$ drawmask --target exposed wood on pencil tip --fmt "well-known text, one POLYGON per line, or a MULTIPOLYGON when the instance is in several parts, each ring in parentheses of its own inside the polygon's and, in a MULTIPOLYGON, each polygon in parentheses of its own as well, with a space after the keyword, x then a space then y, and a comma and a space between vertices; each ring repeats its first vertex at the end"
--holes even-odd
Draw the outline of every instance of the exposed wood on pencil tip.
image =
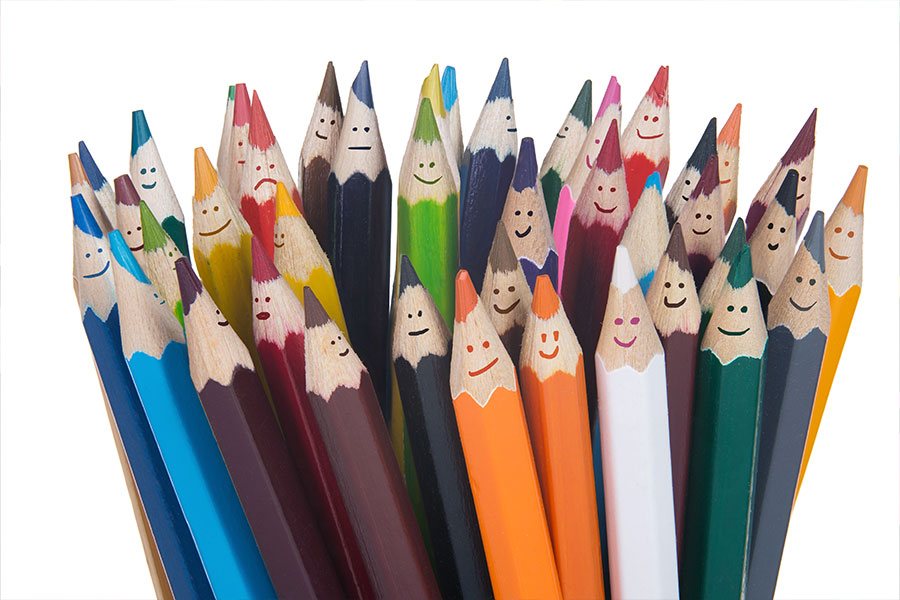
POLYGON ((195 181, 194 200, 198 202, 208 197, 213 191, 218 182, 218 176, 203 147, 197 147, 194 151, 194 169, 195 181))
POLYGON ((143 248, 145 252, 150 252, 162 248, 166 245, 167 234, 145 201, 141 200, 139 203, 141 224, 142 228, 143 248))
POLYGON ((717 121, 714 116, 709 122, 692 154, 688 160, 687 165, 699 171, 703 170, 708 159, 708 157, 717 156, 717 146, 716 137, 717 121))
POLYGON ((139 148, 149 141, 152 136, 143 110, 137 110, 132 112, 132 131, 131 156, 134 156, 139 148))
POLYGON ((188 316, 191 306, 203 289, 202 283, 188 261, 184 256, 175 260, 175 266, 182 302, 182 306, 184 317, 188 316))
POLYGON ((775 199, 784 209, 788 215, 795 216, 796 212, 796 200, 799 177, 798 171, 790 168, 776 194, 775 199))
POLYGON ((529 137, 524 137, 521 141, 512 185, 515 191, 520 192, 527 188, 536 188, 538 169, 533 138, 529 137))
POLYGON ((77 194, 71 197, 71 203, 73 215, 73 223, 81 231, 96 238, 102 238, 103 234, 94 216, 91 212, 86 202, 81 194, 77 194))
POLYGON ((550 318, 558 312, 560 304, 559 298, 548 275, 543 274, 537 277, 535 285, 532 302, 532 312, 538 317, 545 320, 550 318))
POLYGON ((304 299, 303 303, 305 311, 305 324, 307 329, 324 325, 330 321, 330 318, 313 291, 306 285, 303 291, 304 299))
POLYGON ((474 309, 478 301, 478 297, 471 279, 468 273, 465 269, 461 269, 456 276, 455 287, 455 321, 459 323, 464 323, 469 315, 474 309))
POLYGON ((372 94, 370 78, 369 74, 368 61, 364 60, 361 65, 358 73, 352 85, 352 91, 359 101, 363 103, 367 108, 374 109, 374 104, 372 94))
POLYGON ((676 222, 671 231, 670 238, 665 251, 666 255, 677 264, 680 269, 687 271, 691 271, 688 255, 685 244, 682 229, 680 222, 676 222))
POLYGON ((598 155, 595 162, 595 166, 607 173, 611 173, 623 166, 623 162, 620 145, 617 119, 613 119, 611 122, 598 155))
POLYGON ((781 160, 782 165, 786 166, 799 163, 813 151, 815 144, 815 131, 817 116, 817 107, 812 112, 781 160))
POLYGON ((140 198, 129 175, 125 174, 115 178, 114 183, 116 205, 120 204, 130 206, 138 206, 140 203, 140 198))
POLYGON ((582 122, 586 128, 590 128, 591 122, 592 96, 592 79, 587 79, 583 84, 576 99, 569 112, 575 118, 582 122))
POLYGON ((721 144, 726 144, 732 147, 739 146, 741 120, 742 112, 742 103, 737 103, 727 121, 718 135, 717 142, 721 144))
POLYGON ((518 266, 518 260, 512 246, 503 221, 498 221, 496 228, 488 260, 489 266, 493 272, 510 272, 515 270, 518 266))
POLYGON ((318 100, 331 109, 341 112, 342 108, 339 91, 337 83, 335 71, 332 61, 329 61, 327 65, 321 88, 318 96, 318 100))
POLYGON ((816 211, 804 239, 804 246, 819 266, 821 272, 825 271, 824 225, 824 213, 821 211, 816 211))
POLYGON ((401 257, 401 262, 399 288, 398 294, 402 294, 406 288, 421 285, 421 282, 407 254, 403 254, 401 257))
POLYGON ((278 278, 280 274, 262 244, 256 236, 253 236, 251 240, 252 272, 252 279, 256 282, 261 283, 273 280, 278 278))
POLYGON ((844 195, 841 200, 841 203, 850 208, 854 215, 859 215, 863 213, 868 170, 867 166, 859 165, 844 195))
POLYGON ((494 101, 498 99, 507 99, 512 100, 509 67, 509 63, 507 58, 503 58, 487 99, 486 103, 494 101))
POLYGON ((251 103, 246 84, 242 83, 235 84, 235 101, 233 117, 233 126, 238 127, 245 126, 250 122, 251 108, 251 103))
POLYGON ((595 119, 601 117, 604 112, 612 105, 617 105, 621 104, 621 87, 615 76, 611 76, 607 87, 595 117, 595 119))
POLYGON ((260 150, 264 150, 275 144, 275 137, 267 117, 256 90, 254 90, 252 100, 251 107, 249 137, 250 144, 260 150))

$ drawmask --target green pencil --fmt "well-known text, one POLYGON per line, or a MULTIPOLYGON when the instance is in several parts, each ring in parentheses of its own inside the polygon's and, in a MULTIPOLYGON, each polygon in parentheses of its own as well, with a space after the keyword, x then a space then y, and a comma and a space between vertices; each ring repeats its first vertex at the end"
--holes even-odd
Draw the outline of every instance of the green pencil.
POLYGON ((702 340, 715 303, 725 283, 735 258, 746 242, 744 222, 742 218, 738 218, 734 225, 728 238, 717 258, 714 262, 707 277, 699 291, 699 295, 701 310, 701 321, 699 331, 699 339, 702 340))
POLYGON ((145 201, 140 200, 140 212, 143 242, 143 251, 146 263, 147 276, 172 309, 179 322, 184 326, 182 301, 179 290, 177 276, 175 270, 175 261, 183 256, 171 237, 165 231, 145 201))

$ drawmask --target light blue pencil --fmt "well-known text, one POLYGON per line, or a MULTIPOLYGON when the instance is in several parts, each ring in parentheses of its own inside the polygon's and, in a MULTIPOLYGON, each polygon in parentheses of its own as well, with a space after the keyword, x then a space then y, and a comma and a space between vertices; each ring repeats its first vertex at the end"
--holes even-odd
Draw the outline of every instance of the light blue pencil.
POLYGON ((662 193, 662 189, 659 172, 653 172, 647 179, 642 193, 635 207, 620 243, 628 249, 642 293, 646 295, 661 257, 666 248, 669 237, 669 230, 662 193))

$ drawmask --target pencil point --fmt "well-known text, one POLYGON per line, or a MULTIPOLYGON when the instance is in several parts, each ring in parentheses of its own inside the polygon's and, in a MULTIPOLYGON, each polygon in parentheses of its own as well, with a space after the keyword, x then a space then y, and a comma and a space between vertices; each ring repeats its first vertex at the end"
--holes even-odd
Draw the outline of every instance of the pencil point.
POLYGON ((166 245, 166 239, 167 235, 144 200, 139 202, 142 231, 142 235, 145 252, 153 251, 162 248, 166 245))
POLYGON ((623 161, 620 146, 618 131, 618 123, 616 119, 613 119, 609 127, 599 153, 595 162, 595 166, 607 173, 612 173, 623 166, 623 161))
POLYGON ((115 200, 117 204, 132 206, 138 206, 140 203, 140 198, 129 175, 125 174, 114 179, 115 200))
POLYGON ((669 241, 665 251, 666 255, 678 265, 679 269, 684 271, 691 272, 691 269, 685 244, 682 229, 680 222, 676 222, 671 232, 669 241))
POLYGON ((313 291, 307 285, 303 291, 304 298, 303 301, 305 316, 305 325, 307 329, 324 325, 330 321, 330 318, 313 291))
POLYGON ((691 199, 696 198, 702 195, 709 196, 719 184, 718 159, 717 155, 714 154, 708 157, 706 164, 703 169, 699 182, 691 194, 691 199))
POLYGON ((132 132, 131 157, 135 156, 138 149, 150 140, 151 135, 147 121, 143 110, 137 110, 132 112, 132 132))
POLYGON ((809 253, 819 266, 821 272, 825 271, 824 225, 824 213, 821 211, 816 211, 811 221, 804 240, 804 245, 809 253))
POLYGON ((737 289, 744 287, 750 280, 753 276, 751 254, 749 244, 745 242, 735 257, 731 265, 727 279, 728 282, 732 288, 737 289))
POLYGON ((73 224, 78 227, 81 231, 96 238, 102 238, 103 233, 81 194, 77 194, 71 197, 71 201, 73 216, 73 224))
POLYGON ((577 97, 570 110, 571 115, 583 123, 586 128, 590 128, 591 122, 592 96, 592 81, 588 78, 584 83, 577 97))
POLYGON ((617 288, 623 294, 634 287, 638 285, 638 282, 628 250, 624 245, 618 245, 616 251, 611 280, 611 285, 617 288))
POLYGON ((275 138, 256 90, 254 90, 251 106, 249 137, 250 144, 259 150, 264 150, 275 144, 275 138))
POLYGON ((499 272, 510 272, 515 270, 518 265, 518 260, 512 246, 503 221, 498 221, 495 232, 488 260, 489 266, 494 273, 499 272))
POLYGON ((250 119, 251 104, 247 89, 246 84, 240 83, 235 85, 235 102, 233 118, 233 126, 244 126, 248 124, 250 119))
POLYGON ((799 163, 813 151, 815 144, 815 131, 817 116, 817 107, 812 112, 783 157, 781 162, 783 166, 799 163))
POLYGON ((458 323, 464 323, 469 315, 474 309, 478 301, 478 297, 468 273, 465 269, 460 269, 456 277, 455 288, 455 321, 458 323))
POLYGON ((615 76, 611 76, 607 87, 595 118, 599 118, 607 109, 611 105, 617 105, 621 103, 621 87, 615 76))
POLYGON ((341 101, 334 68, 333 63, 329 61, 326 68, 326 71, 319 94, 318 100, 328 107, 339 112, 342 111, 341 101))
POLYGON ((209 196, 213 191, 218 181, 218 176, 204 149, 201 146, 194 149, 194 160, 195 182, 194 201, 201 201, 209 196))
POLYGON ((77 184, 91 185, 86 175, 79 157, 77 153, 70 153, 68 156, 68 163, 70 175, 70 184, 73 186, 77 184))
POLYGON ((788 215, 795 216, 796 212, 796 199, 799 180, 799 175, 796 170, 790 169, 786 175, 775 197, 776 202, 781 205, 788 215))
POLYGON ((512 100, 508 58, 503 58, 486 102, 491 102, 500 99, 505 99, 512 100))
POLYGON ((413 139, 430 144, 441 140, 440 134, 433 110, 433 106, 429 98, 423 97, 419 109, 415 129, 413 135, 413 139))
POLYGON ((560 303, 559 298, 554 288, 550 278, 547 274, 543 274, 537 277, 533 294, 532 305, 532 312, 538 317, 542 319, 549 319, 558 312, 560 303))
POLYGON ((262 244, 256 236, 252 236, 251 241, 252 271, 252 279, 257 282, 261 283, 277 279, 280 275, 278 270, 265 250, 262 244))
POLYGON ((182 307, 184 316, 189 314, 191 305, 194 303, 197 297, 203 290, 202 283, 192 268, 186 257, 180 257, 175 262, 175 266, 182 303, 182 307))
POLYGON ((709 122, 691 156, 687 162, 688 166, 693 168, 699 171, 703 170, 709 157, 713 156, 717 156, 717 145, 716 138, 717 122, 714 116, 709 122))
POLYGON ((369 72, 368 62, 364 60, 352 85, 352 91, 359 101, 370 109, 374 109, 369 72))
POLYGON ((85 143, 80 140, 78 144, 80 161, 87 177, 90 182, 91 186, 95 191, 100 189, 107 181, 97 166, 85 143))
POLYGON ((668 84, 669 66, 661 66, 658 71, 646 95, 655 105, 660 106, 668 105, 668 84))
POLYGON ((844 195, 841 200, 841 203, 850 208, 854 215, 859 215, 863 213, 868 169, 865 165, 859 165, 844 195))
POLYGON ((717 143, 724 143, 732 147, 737 147, 739 144, 742 109, 742 103, 737 103, 718 136, 717 143))
POLYGON ((513 181, 513 189, 518 192, 522 192, 526 188, 536 188, 538 169, 533 138, 529 137, 524 137, 521 141, 513 181))
POLYGON ((442 93, 445 110, 449 111, 456 103, 458 94, 456 80, 456 72, 454 67, 447 65, 444 70, 441 82, 442 93))
POLYGON ((429 99, 432 103, 432 110, 442 118, 445 116, 445 111, 441 87, 440 73, 438 65, 434 64, 428 76, 423 81, 421 89, 421 97, 429 99))
POLYGON ((403 254, 401 257, 401 263, 399 289, 401 295, 406 288, 421 285, 421 282, 407 254, 403 254))
POLYGON ((228 91, 228 100, 230 101, 234 101, 235 99, 235 85, 230 85, 228 91))
POLYGON ((114 258, 119 265, 128 272, 138 281, 145 284, 150 284, 150 283, 123 237, 119 230, 113 230, 109 235, 110 248, 114 258))
POLYGON ((657 192, 661 194, 662 190, 662 187, 660 175, 658 171, 654 171, 646 180, 644 188, 645 190, 652 187, 656 188, 657 192))
POLYGON ((278 182, 276 185, 276 195, 275 199, 276 205, 276 219, 285 216, 301 216, 301 214, 294 202, 293 199, 282 182, 278 182))
POLYGON ((738 218, 734 224, 733 228, 722 249, 720 256, 726 263, 731 264, 746 241, 746 234, 744 222, 742 218, 738 218))

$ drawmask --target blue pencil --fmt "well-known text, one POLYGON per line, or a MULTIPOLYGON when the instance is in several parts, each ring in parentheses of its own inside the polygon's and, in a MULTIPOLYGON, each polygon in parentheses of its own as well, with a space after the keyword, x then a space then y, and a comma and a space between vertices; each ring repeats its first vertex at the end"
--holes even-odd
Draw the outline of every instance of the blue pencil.
POLYGON ((449 65, 444 68, 441 80, 441 85, 444 107, 447 114, 448 130, 450 139, 447 145, 452 149, 457 165, 461 164, 464 146, 462 136, 460 110, 458 99, 458 93, 456 81, 456 72, 454 67, 449 65))
POLYGON ((74 267, 73 273, 82 321, 125 453, 172 593, 179 598, 214 598, 211 587, 151 430, 122 353, 118 308, 116 302, 108 242, 81 194, 71 197, 73 216, 74 267))
POLYGON ((115 196, 111 185, 102 174, 83 140, 78 142, 78 150, 79 158, 87 178, 101 207, 102 207, 113 227, 117 227, 116 223, 115 196))
POLYGON ((270 580, 190 377, 187 352, 183 330, 165 302, 149 282, 118 230, 109 234, 112 256, 112 270, 122 317, 121 325, 123 354, 196 544, 215 596, 225 598, 270 598, 275 596, 270 580))

